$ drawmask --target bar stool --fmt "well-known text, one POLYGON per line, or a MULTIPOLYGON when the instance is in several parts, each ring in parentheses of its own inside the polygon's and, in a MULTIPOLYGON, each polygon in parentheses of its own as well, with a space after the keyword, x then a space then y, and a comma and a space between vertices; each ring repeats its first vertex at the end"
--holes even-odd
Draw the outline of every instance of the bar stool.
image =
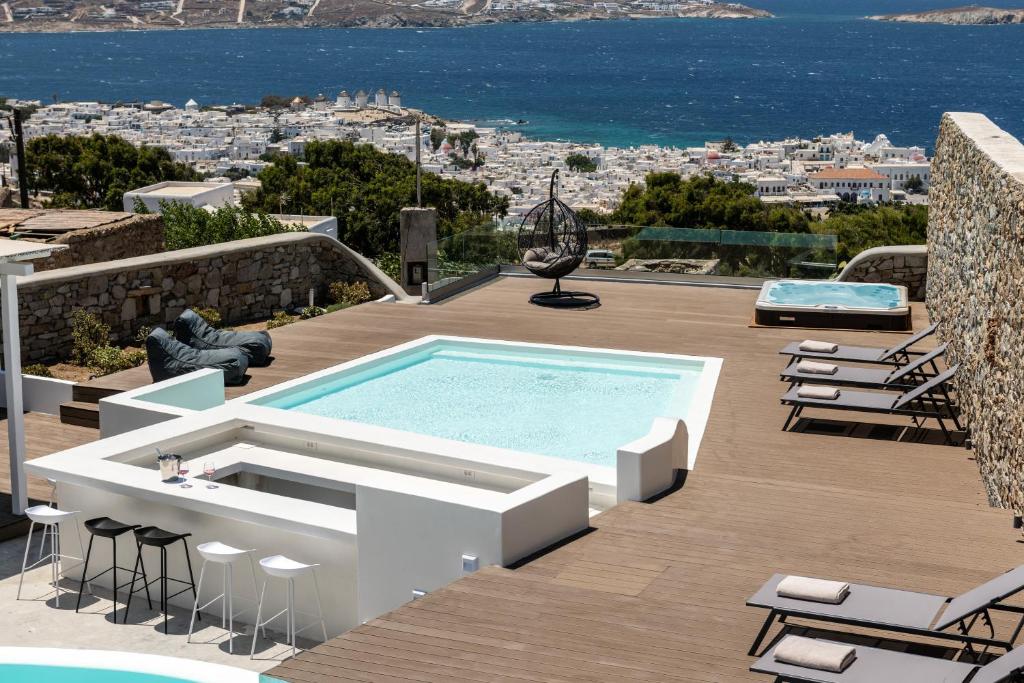
POLYGON ((233 627, 233 618, 245 610, 236 613, 233 609, 233 565, 247 557, 251 572, 253 591, 253 604, 259 599, 254 562, 251 554, 254 550, 245 550, 232 547, 217 541, 200 544, 196 548, 203 559, 197 591, 202 591, 207 563, 220 564, 222 569, 222 593, 218 595, 203 605, 199 605, 197 598, 193 608, 188 633, 187 642, 191 642, 195 620, 201 611, 221 599, 222 609, 222 628, 227 628, 229 635, 229 653, 233 655, 233 639, 236 634, 233 627))
POLYGON ((88 582, 91 590, 91 582, 108 572, 113 572, 112 590, 113 596, 113 610, 116 614, 117 606, 117 591, 128 583, 118 586, 117 581, 117 570, 130 571, 117 565, 117 537, 135 529, 140 525, 130 525, 119 522, 108 517, 100 517, 88 520, 84 524, 86 529, 90 534, 90 539, 84 562, 82 577, 75 611, 79 612, 82 590, 88 582), (87 577, 87 572, 94 540, 97 536, 112 539, 112 566, 91 577, 87 577))
POLYGON ((152 605, 149 593, 149 584, 160 581, 161 593, 160 608, 164 616, 164 633, 168 634, 168 607, 170 599, 190 590, 197 596, 188 547, 186 539, 191 536, 191 532, 181 534, 167 531, 154 526, 147 526, 134 529, 137 546, 137 556, 125 610, 123 623, 127 623, 128 612, 133 594, 145 588, 150 610, 152 605), (189 575, 189 581, 168 577, 167 572, 167 547, 179 541, 183 544, 189 575), (142 553, 143 546, 154 547, 160 549, 160 575, 152 580, 147 580, 142 553), (187 586, 173 595, 167 595, 167 585, 169 581, 187 586), (134 588, 139 567, 141 567, 144 586, 138 589, 134 588))
MULTIPOLYGON (((46 481, 50 488, 46 506, 49 507, 54 507, 57 483, 54 479, 47 478, 46 481)), ((38 558, 41 562, 44 553, 47 537, 54 529, 50 526, 44 527, 40 542, 38 558)), ((51 542, 51 551, 52 549, 52 540, 51 542)))
POLYGON ((303 564, 281 555, 276 555, 260 559, 259 564, 267 575, 260 592, 260 598, 254 630, 250 659, 254 658, 258 630, 262 628, 265 636, 265 626, 278 617, 286 615, 286 633, 287 641, 292 647, 292 656, 296 654, 296 638, 297 634, 316 625, 316 621, 296 631, 295 617, 298 612, 295 608, 295 579, 306 574, 311 574, 317 603, 319 620, 322 630, 324 642, 328 640, 315 569, 319 564, 303 564), (287 580, 287 604, 286 608, 262 622, 260 620, 266 588, 269 578, 279 578, 287 580))
MULTIPOLYGON (((60 540, 60 524, 73 519, 79 513, 75 511, 63 511, 49 505, 36 505, 25 510, 25 514, 31 521, 28 537, 26 544, 16 600, 20 598, 25 572, 32 569, 46 561, 50 561, 51 569, 51 577, 56 593, 56 604, 59 608, 59 600, 61 591, 59 582, 64 570, 62 559, 68 559, 77 560, 82 563, 84 558, 62 554, 60 540), (32 534, 36 524, 43 525, 43 541, 49 533, 51 538, 49 555, 43 556, 41 543, 39 558, 32 565, 28 565, 28 558, 32 542, 32 534)), ((85 550, 79 527, 74 525, 78 537, 80 553, 85 550)))

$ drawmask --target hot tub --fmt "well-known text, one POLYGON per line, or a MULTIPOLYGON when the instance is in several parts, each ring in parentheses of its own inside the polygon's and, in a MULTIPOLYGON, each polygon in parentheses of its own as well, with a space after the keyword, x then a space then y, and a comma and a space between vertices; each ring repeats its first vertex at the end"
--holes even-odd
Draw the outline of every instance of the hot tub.
POLYGON ((831 328, 893 330, 911 330, 910 309, 906 287, 893 284, 795 280, 770 280, 763 284, 755 306, 755 322, 760 325, 831 328))

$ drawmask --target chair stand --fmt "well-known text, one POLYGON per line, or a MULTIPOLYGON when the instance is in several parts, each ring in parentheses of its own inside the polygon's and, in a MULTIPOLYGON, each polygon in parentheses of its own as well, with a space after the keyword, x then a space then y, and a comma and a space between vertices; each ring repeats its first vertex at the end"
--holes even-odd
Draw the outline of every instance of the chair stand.
POLYGON ((597 295, 587 292, 562 290, 560 286, 560 279, 556 279, 553 291, 536 293, 531 296, 529 300, 531 304, 550 308, 586 310, 600 306, 600 300, 597 295))

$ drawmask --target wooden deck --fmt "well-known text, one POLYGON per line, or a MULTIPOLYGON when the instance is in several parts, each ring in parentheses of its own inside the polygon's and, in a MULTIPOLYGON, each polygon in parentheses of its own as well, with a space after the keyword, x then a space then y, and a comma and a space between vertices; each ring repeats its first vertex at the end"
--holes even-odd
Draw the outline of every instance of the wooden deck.
MULTIPOLYGON (((715 356, 725 360, 697 464, 680 489, 652 503, 623 504, 591 520, 594 531, 514 569, 486 568, 282 664, 269 673, 288 681, 690 681, 706 683, 769 680, 749 673, 747 651, 765 615, 743 603, 775 571, 823 576, 953 594, 1023 561, 1009 512, 989 509, 970 452, 960 448, 869 438, 779 431, 787 412, 777 402, 784 389, 776 375, 783 363, 776 351, 790 340, 811 336, 870 345, 888 345, 902 336, 876 333, 820 332, 749 327, 756 291, 609 283, 587 283, 604 301, 600 309, 584 312, 547 311, 527 305, 527 295, 541 286, 536 280, 504 278, 434 306, 367 305, 275 330, 275 363, 269 368, 253 370, 250 385, 227 392, 234 396, 430 333, 715 356)), ((128 388, 149 382, 144 369, 102 379, 106 387, 128 388)), ((880 436, 886 431, 859 427, 858 433, 880 436)), ((915 328, 926 323, 917 305, 915 328)))

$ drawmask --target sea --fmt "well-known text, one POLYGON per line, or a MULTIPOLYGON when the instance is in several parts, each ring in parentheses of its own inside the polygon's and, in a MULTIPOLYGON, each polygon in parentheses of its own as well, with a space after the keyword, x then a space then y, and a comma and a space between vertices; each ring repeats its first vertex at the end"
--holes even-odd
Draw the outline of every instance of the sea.
MULTIPOLYGON (((515 128, 532 137, 619 146, 658 145, 688 146, 726 137, 742 142, 851 131, 866 140, 884 132, 897 144, 932 146, 943 111, 980 111, 1013 134, 1024 137, 1024 26, 955 26, 889 23, 865 20, 864 16, 964 4, 957 0, 745 0, 778 16, 767 20, 660 19, 508 24, 442 29, 240 29, 0 34, 0 96, 38 99, 123 101, 159 99, 181 106, 191 97, 201 104, 257 103, 264 94, 333 96, 340 90, 400 90, 403 104, 447 118, 515 128)), ((1020 0, 985 0, 991 6, 1021 6, 1020 0)))

